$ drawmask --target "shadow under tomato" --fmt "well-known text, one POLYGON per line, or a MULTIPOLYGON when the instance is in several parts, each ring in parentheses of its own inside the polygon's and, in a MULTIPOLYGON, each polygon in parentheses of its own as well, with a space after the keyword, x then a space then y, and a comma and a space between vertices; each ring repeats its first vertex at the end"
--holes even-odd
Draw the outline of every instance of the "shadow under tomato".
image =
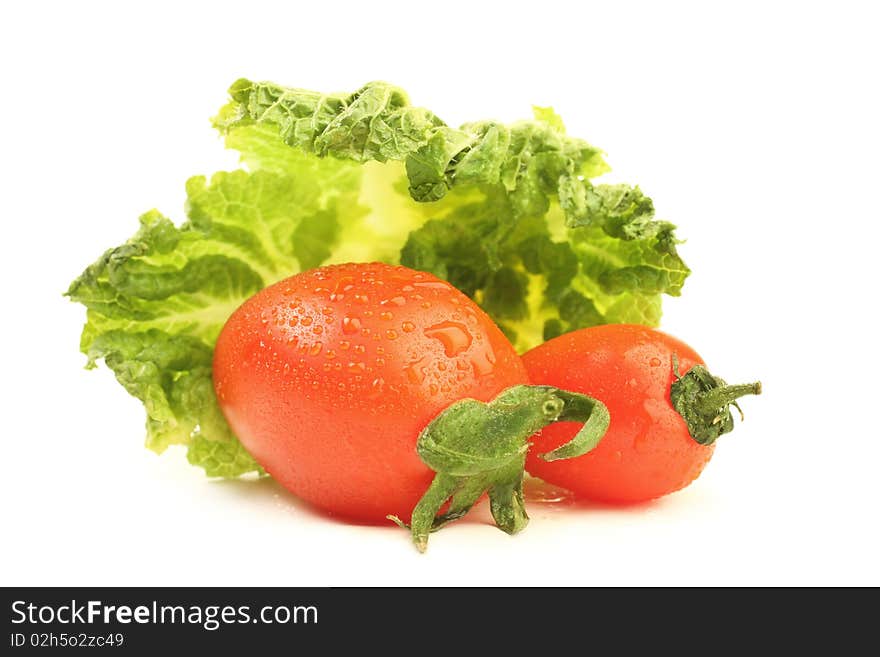
MULTIPOLYGON (((402 531, 393 521, 367 521, 329 512, 297 497, 269 476, 211 480, 211 485, 223 489, 224 493, 256 503, 269 504, 291 515, 304 516, 340 524, 383 529, 391 531, 402 531)), ((527 511, 533 518, 550 515, 560 511, 567 513, 588 514, 642 513, 665 506, 666 498, 636 503, 605 503, 579 498, 566 489, 545 482, 535 477, 527 476, 524 480, 523 488, 527 511)), ((485 493, 468 514, 452 523, 456 525, 495 525, 485 493)))
MULTIPOLYGON (((211 484, 238 498, 265 504, 270 504, 292 515, 306 515, 311 518, 348 525, 401 531, 400 527, 390 520, 380 521, 368 521, 330 512, 302 499, 297 497, 268 475, 260 477, 243 477, 236 479, 215 479, 210 481, 211 484)), ((485 494, 467 515, 455 522, 455 524, 494 524, 485 494)))
POLYGON ((575 510, 585 512, 633 512, 637 513, 658 508, 664 504, 665 498, 636 502, 605 502, 579 497, 571 491, 562 487, 547 483, 539 478, 529 475, 524 480, 524 495, 527 508, 534 510, 542 509, 547 510, 558 509, 575 510))
POLYGON ((259 503, 268 503, 286 512, 298 515, 304 514, 317 518, 334 518, 330 514, 306 501, 296 497, 272 478, 267 476, 260 477, 243 477, 235 479, 219 479, 211 480, 211 484, 238 498, 245 499, 259 503))
POLYGON ((211 484, 223 489, 227 493, 231 494, 238 498, 274 506, 289 514, 301 516, 305 515, 311 518, 353 526, 385 528, 400 531, 400 527, 390 520, 369 521, 331 512, 298 497, 289 491, 271 477, 267 476, 260 477, 243 477, 236 479, 219 479, 211 480, 211 484))

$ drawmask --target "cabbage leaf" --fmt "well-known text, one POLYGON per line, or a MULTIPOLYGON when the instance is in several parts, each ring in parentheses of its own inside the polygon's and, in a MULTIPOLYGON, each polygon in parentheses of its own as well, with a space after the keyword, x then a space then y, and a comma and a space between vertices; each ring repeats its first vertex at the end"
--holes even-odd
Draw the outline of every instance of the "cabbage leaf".
POLYGON ((66 295, 88 308, 80 345, 92 368, 101 359, 127 391, 142 401, 147 413, 147 446, 159 453, 172 444, 186 445, 189 460, 212 476, 233 477, 262 470, 233 435, 217 405, 211 380, 212 347, 226 319, 245 299, 272 282, 323 264, 376 260, 428 271, 447 280, 474 299, 501 327, 521 352, 569 330, 605 323, 628 322, 657 325, 661 314, 661 294, 679 295, 689 270, 677 253, 673 224, 655 219, 653 202, 636 186, 595 184, 594 179, 609 170, 601 151, 567 134, 560 118, 550 108, 534 107, 534 118, 507 125, 485 120, 452 128, 428 110, 412 106, 401 88, 375 81, 350 94, 326 94, 239 79, 230 89, 230 100, 213 120, 228 146, 241 154, 242 169, 187 180, 186 220, 178 225, 154 209, 141 216, 139 230, 126 243, 106 251, 71 284, 66 295))

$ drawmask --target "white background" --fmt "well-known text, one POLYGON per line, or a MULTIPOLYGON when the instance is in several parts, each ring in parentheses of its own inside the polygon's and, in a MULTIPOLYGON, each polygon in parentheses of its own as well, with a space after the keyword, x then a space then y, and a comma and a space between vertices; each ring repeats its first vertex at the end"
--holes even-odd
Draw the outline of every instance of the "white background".
POLYGON ((877 18, 867 3, 710 3, 446 2, 229 3, 13 3, 6 7, 0 28, 3 306, 0 339, 3 461, 0 585, 508 585, 878 585, 878 473, 880 469, 877 303, 880 194, 877 18), (662 327, 690 343, 728 380, 762 379, 766 394, 745 400, 746 421, 721 441, 707 470, 690 488, 654 503, 624 510, 579 504, 531 505, 532 525, 512 538, 487 525, 486 509, 433 536, 428 554, 419 556, 400 529, 346 525, 316 514, 271 482, 210 482, 175 449, 159 457, 143 448, 143 408, 120 388, 106 368, 86 373, 76 346, 85 311, 60 295, 85 265, 135 232, 138 215, 153 206, 181 221, 186 177, 237 165, 208 124, 231 82, 241 76, 327 91, 352 90, 372 78, 395 82, 451 124, 489 117, 508 121, 528 116, 531 103, 555 106, 572 132, 606 150, 617 180, 637 181, 687 241, 680 251, 694 271, 681 298, 668 301, 662 327))

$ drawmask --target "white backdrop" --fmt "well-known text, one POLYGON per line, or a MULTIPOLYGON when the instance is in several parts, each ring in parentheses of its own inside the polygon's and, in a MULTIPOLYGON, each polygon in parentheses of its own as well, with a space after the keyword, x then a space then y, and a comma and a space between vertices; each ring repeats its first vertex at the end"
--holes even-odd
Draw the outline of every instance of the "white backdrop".
POLYGON ((0 583, 7 585, 89 584, 94 585, 878 585, 880 429, 876 420, 880 355, 876 324, 878 223, 878 45, 870 3, 719 3, 447 2, 228 3, 17 3, 5 9, 0 39, 2 144, 2 418, 3 453, 0 583), (654 503, 624 510, 579 504, 531 505, 532 526, 512 539, 488 525, 486 509, 432 537, 429 553, 419 556, 401 530, 347 525, 319 516, 271 482, 210 482, 173 449, 159 458, 142 447, 143 411, 105 369, 86 373, 76 346, 85 311, 60 296, 70 281, 104 249, 130 237, 141 212, 154 207, 181 221, 186 177, 237 166, 209 125, 231 82, 242 76, 320 90, 351 90, 374 78, 396 83, 451 124, 491 117, 508 121, 529 116, 531 104, 553 105, 575 134, 606 150, 616 179, 638 183, 687 241, 680 250, 693 271, 681 298, 667 301, 662 328, 692 344, 718 373, 732 381, 761 378, 766 393, 743 401, 747 420, 721 442, 709 467, 692 487, 654 503))

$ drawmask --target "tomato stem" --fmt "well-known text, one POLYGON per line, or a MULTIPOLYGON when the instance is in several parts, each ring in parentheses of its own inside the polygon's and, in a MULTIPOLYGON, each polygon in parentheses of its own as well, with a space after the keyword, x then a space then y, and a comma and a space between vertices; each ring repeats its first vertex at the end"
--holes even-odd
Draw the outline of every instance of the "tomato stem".
POLYGON ((670 391, 670 399, 674 408, 686 422, 690 434, 695 441, 701 444, 710 445, 720 436, 733 430, 734 424, 729 406, 734 406, 743 414, 736 401, 742 396, 762 394, 762 386, 760 382, 729 385, 721 378, 713 375, 702 365, 693 366, 684 376, 679 375, 677 358, 673 355, 673 371, 675 378, 670 391))
POLYGON ((746 384, 738 384, 732 385, 726 384, 705 392, 701 396, 697 398, 697 403, 703 413, 717 413, 719 409, 732 404, 741 397, 747 395, 761 395, 762 387, 760 382, 746 384))
MULTIPOLYGON (((465 515, 487 490, 489 495, 491 513, 498 527, 511 535, 521 530, 529 523, 523 499, 522 485, 526 453, 529 447, 528 438, 545 426, 558 421, 573 421, 585 424, 569 442, 541 457, 549 461, 582 455, 596 446, 609 426, 610 416, 604 404, 590 397, 549 386, 518 385, 507 389, 487 403, 471 399, 460 400, 443 411, 421 432, 417 444, 417 452, 424 463, 438 474, 413 510, 410 528, 414 544, 422 552, 426 549, 429 533, 465 515), (437 515, 448 499, 450 503, 445 514, 437 515)), ((388 517, 398 524, 407 527, 397 517, 388 517)))

